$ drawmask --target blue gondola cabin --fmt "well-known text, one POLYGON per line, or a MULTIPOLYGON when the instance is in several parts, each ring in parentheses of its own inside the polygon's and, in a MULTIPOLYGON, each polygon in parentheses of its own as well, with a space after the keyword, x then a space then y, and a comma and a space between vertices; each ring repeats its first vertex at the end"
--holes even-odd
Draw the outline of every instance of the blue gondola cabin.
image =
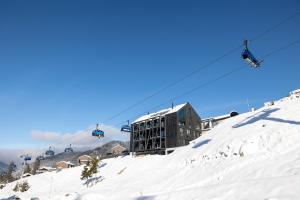
POLYGON ((92 133, 92 136, 96 137, 100 137, 98 138, 103 137, 104 137, 104 132, 101 130, 96 129, 96 131, 95 129, 92 133))
POLYGON ((131 127, 128 125, 124 125, 121 127, 121 131, 124 132, 131 132, 131 127))

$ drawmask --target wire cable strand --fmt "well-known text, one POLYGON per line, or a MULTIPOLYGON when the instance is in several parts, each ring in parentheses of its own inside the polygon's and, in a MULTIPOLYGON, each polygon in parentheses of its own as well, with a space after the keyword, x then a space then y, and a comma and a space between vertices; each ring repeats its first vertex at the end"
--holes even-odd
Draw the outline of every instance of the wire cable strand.
MULTIPOLYGON (((223 74, 219 76, 214 79, 208 81, 189 90, 181 94, 169 99, 163 103, 151 108, 150 110, 154 110, 161 107, 162 106, 168 104, 173 101, 188 95, 202 88, 214 83, 231 75, 235 73, 244 69, 246 69, 245 66, 246 65, 243 65, 223 74)), ((288 44, 270 52, 261 57, 260 60, 262 60, 273 55, 274 54, 284 50, 298 43, 300 43, 300 40, 296 40, 288 44)), ((130 120, 137 119, 135 118, 134 118, 130 120)), ((138 115, 141 116, 142 114, 138 115)), ((145 111, 144 113, 146 113, 145 111)))
MULTIPOLYGON (((242 47, 244 45, 240 45, 226 52, 220 56, 203 65, 202 65, 184 76, 175 80, 164 87, 161 88, 155 92, 148 96, 127 107, 116 114, 103 121, 103 123, 106 123, 116 118, 126 112, 143 103, 164 91, 182 82, 188 78, 209 67, 221 60, 230 55, 242 47)), ((288 21, 294 18, 299 14, 300 14, 300 11, 296 12, 290 16, 284 19, 278 23, 272 26, 261 33, 253 37, 253 38, 249 40, 253 42, 255 41, 274 30, 288 21)))

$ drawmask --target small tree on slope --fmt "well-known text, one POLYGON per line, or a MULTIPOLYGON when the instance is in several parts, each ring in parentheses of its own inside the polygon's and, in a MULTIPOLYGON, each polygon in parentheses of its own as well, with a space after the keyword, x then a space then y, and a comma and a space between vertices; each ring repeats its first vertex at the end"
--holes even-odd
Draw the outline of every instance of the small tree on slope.
POLYGON ((23 192, 27 191, 30 187, 27 181, 24 181, 20 186, 20 191, 23 192))
POLYGON ((90 178, 88 165, 89 164, 85 165, 83 170, 81 174, 81 180, 87 179, 90 178))
POLYGON ((92 176, 98 172, 98 166, 99 160, 97 159, 93 159, 85 165, 81 175, 81 180, 88 179, 92 177, 92 176))
POLYGON ((14 192, 18 192, 20 187, 19 183, 16 183, 15 187, 13 189, 14 192))
POLYGON ((31 172, 31 168, 30 168, 29 164, 26 163, 25 166, 23 173, 26 174, 26 173, 30 173, 31 172))
POLYGON ((17 167, 16 166, 13 161, 11 161, 8 167, 7 173, 6 176, 6 180, 9 182, 11 182, 15 180, 15 178, 13 176, 13 172, 15 172, 17 167))
POLYGON ((36 159, 33 165, 32 172, 33 175, 35 175, 37 170, 39 169, 40 165, 40 160, 38 159, 36 159))

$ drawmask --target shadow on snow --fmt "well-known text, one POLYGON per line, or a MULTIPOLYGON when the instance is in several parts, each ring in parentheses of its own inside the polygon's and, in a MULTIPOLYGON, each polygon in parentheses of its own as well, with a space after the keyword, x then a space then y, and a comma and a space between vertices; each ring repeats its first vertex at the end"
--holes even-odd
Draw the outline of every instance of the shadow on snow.
POLYGON ((134 199, 135 200, 154 200, 155 198, 155 196, 141 196, 134 199))
POLYGON ((100 176, 98 177, 89 178, 84 184, 85 185, 88 187, 91 187, 95 185, 99 182, 103 181, 104 179, 104 177, 100 176))
POLYGON ((300 125, 300 122, 291 120, 287 120, 279 118, 269 117, 271 113, 275 112, 281 109, 277 108, 273 108, 275 109, 267 109, 253 115, 249 117, 248 117, 244 120, 233 126, 231 127, 236 128, 237 128, 251 124, 256 122, 260 120, 268 120, 276 122, 285 123, 289 124, 300 125))
POLYGON ((198 148, 204 145, 209 143, 211 140, 212 139, 207 139, 202 141, 201 141, 195 144, 195 146, 194 144, 192 148, 198 148))

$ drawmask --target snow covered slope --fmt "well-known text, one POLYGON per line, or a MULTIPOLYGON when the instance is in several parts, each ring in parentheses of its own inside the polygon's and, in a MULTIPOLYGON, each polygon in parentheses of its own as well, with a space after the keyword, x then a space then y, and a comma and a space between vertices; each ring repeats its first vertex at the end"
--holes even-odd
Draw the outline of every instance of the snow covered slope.
MULTIPOLYGON (((205 199, 214 200, 261 200, 300 200, 300 99, 291 100, 286 98, 272 106, 262 108, 254 112, 247 113, 228 119, 206 134, 193 141, 187 146, 179 148, 172 154, 165 156, 155 155, 151 156, 133 157, 128 156, 103 160, 99 169, 99 174, 90 182, 88 187, 80 178, 82 167, 67 169, 57 172, 52 172, 26 178, 32 187, 26 193, 16 193, 23 199, 29 199, 33 197, 38 197, 43 200, 48 199, 115 200, 125 199, 146 200, 186 199, 201 200, 205 199)), ((0 191, 0 198, 6 198, 14 194, 11 190, 15 183, 11 183, 0 191)))

